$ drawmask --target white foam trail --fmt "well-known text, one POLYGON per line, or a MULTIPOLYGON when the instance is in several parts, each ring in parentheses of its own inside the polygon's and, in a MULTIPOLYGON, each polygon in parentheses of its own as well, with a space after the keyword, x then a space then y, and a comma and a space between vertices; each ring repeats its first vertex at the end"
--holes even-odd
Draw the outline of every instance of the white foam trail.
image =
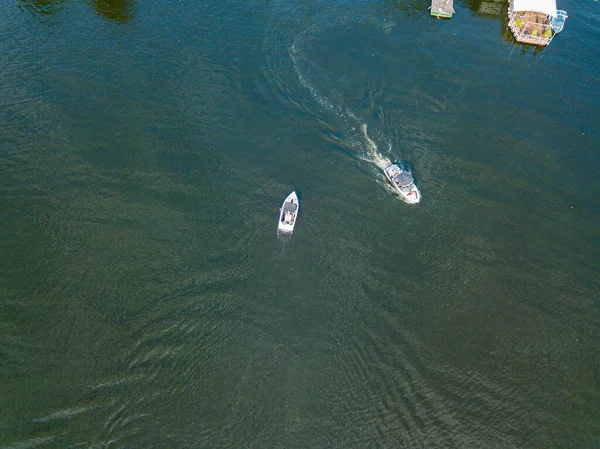
MULTIPOLYGON (((312 97, 325 109, 333 111, 346 126, 349 133, 347 136, 347 141, 356 151, 357 156, 361 159, 374 165, 382 171, 393 162, 380 152, 378 146, 368 133, 368 125, 364 122, 348 108, 343 108, 339 105, 335 105, 327 98, 319 93, 307 80, 301 72, 298 61, 298 53, 296 48, 296 44, 306 32, 302 32, 294 39, 293 43, 288 50, 295 71, 301 84, 310 92, 312 97), (361 133, 357 133, 357 124, 360 129, 361 133), (364 144, 366 141, 366 149, 364 144)), ((376 177, 388 192, 401 200, 406 202, 391 186, 387 181, 383 174, 379 173, 376 177)), ((386 138, 388 148, 387 153, 391 153, 392 143, 386 138)))
MULTIPOLYGON (((384 157, 380 152, 376 144, 368 134, 367 129, 367 124, 365 123, 348 108, 344 109, 340 106, 336 106, 328 99, 319 93, 306 79, 299 68, 296 44, 304 33, 300 33, 294 40, 294 42, 289 49, 289 53, 295 70, 300 81, 303 86, 308 89, 314 99, 323 107, 333 111, 355 132, 356 128, 348 123, 349 119, 356 123, 358 123, 366 144, 366 155, 359 154, 360 158, 375 165, 382 170, 386 167, 391 164, 390 160, 384 157)), ((357 145, 363 151, 364 147, 351 137, 349 141, 357 145)))
POLYGON ((367 130, 367 124, 363 123, 361 125, 361 130, 363 133, 366 140, 371 161, 373 163, 383 170, 389 165, 391 164, 391 161, 383 156, 378 150, 378 148, 374 141, 369 137, 367 130))
POLYGON ((295 70, 302 85, 309 90, 314 99, 322 106, 328 109, 333 110, 334 108, 333 104, 326 99, 326 98, 319 94, 317 90, 305 79, 300 70, 298 66, 297 56, 296 54, 295 41, 303 34, 301 34, 294 40, 294 44, 290 47, 289 52, 295 70))

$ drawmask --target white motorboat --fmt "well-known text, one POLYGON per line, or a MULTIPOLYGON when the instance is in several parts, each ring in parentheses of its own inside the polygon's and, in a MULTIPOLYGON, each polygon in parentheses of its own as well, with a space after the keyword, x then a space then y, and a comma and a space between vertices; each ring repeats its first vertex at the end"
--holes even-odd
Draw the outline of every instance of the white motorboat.
POLYGON ((419 202, 421 198, 420 192, 414 183, 413 175, 409 171, 401 169, 397 164, 393 164, 386 167, 384 170, 385 175, 393 186, 396 192, 407 202, 411 204, 415 204, 419 202))
POLYGON ((282 233, 289 234, 293 233, 294 227, 296 223, 299 210, 299 201, 295 191, 294 191, 285 199, 282 206, 280 210, 280 215, 278 225, 278 232, 282 233))

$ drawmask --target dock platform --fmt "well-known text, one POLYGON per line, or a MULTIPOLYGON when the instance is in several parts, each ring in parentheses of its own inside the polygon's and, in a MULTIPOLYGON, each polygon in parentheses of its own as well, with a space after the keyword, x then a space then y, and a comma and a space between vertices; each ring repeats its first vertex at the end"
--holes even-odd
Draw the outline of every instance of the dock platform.
POLYGON ((432 0, 430 8, 430 15, 434 17, 443 18, 451 18, 455 11, 453 7, 453 0, 432 0))

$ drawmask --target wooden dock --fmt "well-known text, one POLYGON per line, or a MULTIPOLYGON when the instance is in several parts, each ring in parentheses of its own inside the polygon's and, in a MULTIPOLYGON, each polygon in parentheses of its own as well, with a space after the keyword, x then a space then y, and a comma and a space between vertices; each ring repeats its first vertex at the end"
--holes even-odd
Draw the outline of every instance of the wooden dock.
POLYGON ((455 11, 453 7, 453 0, 432 0, 430 8, 430 15, 435 17, 442 18, 451 18, 455 11))

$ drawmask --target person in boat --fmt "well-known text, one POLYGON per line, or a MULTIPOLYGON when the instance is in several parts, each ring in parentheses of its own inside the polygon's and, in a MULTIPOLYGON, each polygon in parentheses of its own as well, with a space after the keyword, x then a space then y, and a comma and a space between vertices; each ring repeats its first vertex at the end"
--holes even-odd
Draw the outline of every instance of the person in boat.
POLYGON ((284 220, 286 224, 290 224, 292 219, 292 213, 290 211, 286 211, 284 220))

